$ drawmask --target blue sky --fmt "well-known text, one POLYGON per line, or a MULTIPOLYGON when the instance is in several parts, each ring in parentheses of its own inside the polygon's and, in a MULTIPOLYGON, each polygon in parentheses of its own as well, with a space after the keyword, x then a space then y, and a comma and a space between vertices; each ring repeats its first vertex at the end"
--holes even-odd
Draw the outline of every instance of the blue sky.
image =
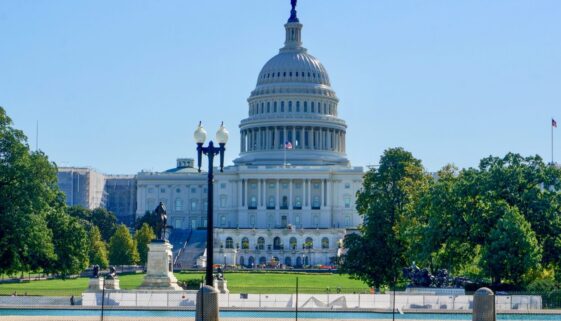
MULTIPOLYGON (((120 1, 33 1, 3 0, 0 6, 0 104, 30 139, 30 147, 35 148, 35 126, 39 120, 39 147, 60 166, 90 166, 106 173, 135 173, 143 169, 164 170, 175 166, 175 157, 193 157, 196 149, 191 134, 200 119, 212 133, 223 120, 231 133, 226 159, 229 164, 239 153, 239 121, 247 116, 246 100, 254 86, 260 68, 284 43, 283 25, 289 16, 290 0, 120 1)), ((561 119, 561 1, 473 0, 452 1, 338 0, 299 0, 298 13, 303 29, 303 45, 326 66, 340 101, 338 114, 347 121, 347 153, 354 166, 376 164, 383 150, 390 147, 402 146, 421 159, 428 170, 434 171, 451 162, 460 167, 476 166, 482 157, 514 151, 525 155, 538 154, 550 160, 550 118, 561 119)), ((558 128, 556 141, 557 159, 561 159, 561 134, 558 128)))

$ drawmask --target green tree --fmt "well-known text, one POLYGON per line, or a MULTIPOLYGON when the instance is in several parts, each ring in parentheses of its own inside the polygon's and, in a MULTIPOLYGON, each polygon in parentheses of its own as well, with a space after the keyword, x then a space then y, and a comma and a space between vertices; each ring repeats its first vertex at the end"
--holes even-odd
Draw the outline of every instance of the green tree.
POLYGON ((146 211, 144 215, 136 220, 135 225, 135 229, 138 230, 142 228, 142 227, 145 223, 149 225, 152 229, 154 232, 157 228, 160 221, 160 220, 159 216, 154 212, 156 211, 146 211))
POLYGON ((135 232, 135 238, 137 249, 139 256, 139 262, 141 265, 145 265, 147 261, 148 251, 148 244, 156 238, 152 228, 145 222, 140 229, 135 232))
POLYGON ((501 283, 501 278, 504 277, 510 279, 516 284, 522 284, 522 277, 532 269, 538 268, 541 257, 541 250, 538 244, 535 234, 532 230, 530 225, 517 209, 509 206, 504 202, 496 202, 492 210, 498 212, 501 217, 495 226, 491 231, 483 247, 482 262, 495 283, 501 283))
MULTIPOLYGON (((433 268, 447 268, 454 274, 470 270, 490 272, 487 259, 483 259, 484 246, 488 250, 490 234, 507 233, 504 228, 496 226, 503 217, 504 212, 496 209, 505 206, 521 215, 525 221, 531 223, 530 228, 537 240, 536 249, 542 252, 541 260, 542 266, 555 268, 560 273, 559 265, 561 258, 561 218, 558 214, 561 210, 561 169, 545 164, 539 156, 523 157, 517 154, 509 153, 502 158, 490 157, 482 159, 478 168, 470 168, 458 171, 449 165, 438 173, 439 179, 431 187, 419 203, 419 209, 428 219, 423 228, 422 249, 419 253, 422 259, 430 263, 433 268)), ((521 282, 518 275, 506 270, 494 269, 492 277, 496 280, 507 279, 514 282, 521 282), (503 271, 506 275, 496 275, 503 271)), ((511 236, 504 234, 504 239, 512 239, 511 236)))
POLYGON ((104 208, 95 208, 91 213, 91 223, 99 228, 102 237, 105 242, 109 241, 110 237, 114 234, 117 227, 117 221, 116 217, 113 213, 109 211, 104 208))
POLYGON ((60 273, 64 277, 73 274, 77 274, 86 268, 89 264, 89 258, 88 254, 89 248, 88 236, 84 227, 79 220, 66 214, 62 209, 61 211, 49 213, 47 217, 48 225, 53 234, 53 242, 57 259, 52 261, 48 270, 52 272, 60 273))
POLYGON ((57 258, 52 240, 52 231, 48 228, 46 217, 52 211, 58 211, 64 206, 62 194, 58 191, 56 168, 41 151, 35 152, 30 152, 26 137, 23 132, 12 127, 12 122, 2 107, 0 107, 0 273, 9 273, 41 269, 57 258))
POLYGON ((102 268, 107 268, 108 266, 107 247, 105 243, 102 239, 99 229, 95 226, 93 226, 90 231, 90 236, 89 241, 90 239, 89 254, 89 260, 91 265, 98 265, 102 268))
POLYGON ((363 218, 363 224, 360 228, 360 234, 352 234, 347 236, 343 242, 347 252, 340 259, 340 272, 348 273, 353 277, 364 281, 371 286, 379 287, 383 285, 395 284, 399 272, 408 262, 407 256, 411 251, 419 237, 417 227, 423 219, 417 215, 415 208, 421 194, 428 188, 429 180, 419 160, 414 158, 412 154, 400 148, 393 148, 385 151, 380 160, 379 167, 370 169, 364 177, 363 187, 357 194, 357 210, 363 218))
POLYGON ((464 197, 465 191, 460 181, 465 176, 459 177, 457 168, 452 165, 447 165, 437 173, 438 180, 432 183, 429 189, 423 196, 418 204, 417 211, 427 218, 427 222, 422 227, 421 233, 422 237, 419 243, 419 250, 415 256, 415 260, 421 264, 430 266, 433 271, 444 268, 453 273, 459 273, 474 264, 474 260, 478 255, 478 248, 471 240, 469 216, 471 213, 466 213, 465 209, 468 205, 468 198, 464 197))
POLYGON ((127 228, 124 224, 120 224, 117 228, 114 235, 110 237, 109 248, 109 260, 112 265, 129 265, 138 263, 139 257, 138 252, 134 241, 130 234, 129 230, 127 228))

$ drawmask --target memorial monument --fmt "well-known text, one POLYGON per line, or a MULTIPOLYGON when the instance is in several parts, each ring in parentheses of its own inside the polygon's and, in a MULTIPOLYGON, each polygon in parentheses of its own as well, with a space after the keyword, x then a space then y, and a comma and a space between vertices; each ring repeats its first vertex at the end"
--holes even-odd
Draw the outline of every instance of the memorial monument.
POLYGON ((183 289, 177 284, 177 280, 173 274, 173 269, 172 246, 166 239, 166 230, 170 228, 167 224, 167 212, 164 205, 161 201, 157 207, 156 206, 155 212, 159 217, 159 223, 156 230, 157 239, 152 241, 148 246, 149 250, 148 253, 146 269, 147 271, 142 284, 138 289, 145 290, 175 290, 179 291, 183 289))

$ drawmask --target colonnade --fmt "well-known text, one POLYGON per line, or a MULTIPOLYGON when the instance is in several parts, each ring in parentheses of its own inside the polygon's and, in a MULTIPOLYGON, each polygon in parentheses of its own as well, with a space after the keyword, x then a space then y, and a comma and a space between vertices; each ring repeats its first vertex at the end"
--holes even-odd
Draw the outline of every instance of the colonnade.
POLYGON ((273 127, 259 127, 241 130, 241 144, 240 148, 241 152, 276 150, 286 149, 285 142, 290 142, 293 149, 322 150, 335 151, 340 153, 344 153, 346 149, 345 143, 346 137, 345 131, 337 129, 321 127, 295 126, 277 126, 273 127))
POLYGON ((324 206, 331 206, 331 200, 327 196, 331 194, 333 187, 326 179, 243 179, 238 181, 238 190, 243 191, 238 194, 238 203, 243 207, 250 207, 254 205, 254 208, 283 209, 305 209, 307 208, 318 209, 324 206), (257 204, 250 204, 250 197, 257 196, 257 204), (256 184, 256 192, 250 192, 251 184, 256 184), (283 205, 282 198, 287 196, 287 203, 283 205), (274 197, 274 205, 269 202, 271 196, 274 197), (296 197, 300 197, 301 204, 296 203, 296 197), (284 184, 287 184, 287 191, 282 188, 284 184), (269 187, 270 184, 274 185, 274 189, 269 187))

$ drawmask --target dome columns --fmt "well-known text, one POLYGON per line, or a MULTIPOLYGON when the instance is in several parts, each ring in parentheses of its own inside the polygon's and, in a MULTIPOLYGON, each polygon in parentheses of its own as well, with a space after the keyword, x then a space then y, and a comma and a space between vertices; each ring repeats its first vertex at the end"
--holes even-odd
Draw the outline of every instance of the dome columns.
POLYGON ((281 151, 285 149, 285 143, 290 142, 293 150, 316 150, 331 151, 339 153, 345 153, 344 143, 345 135, 345 131, 338 129, 318 126, 294 125, 288 125, 284 126, 268 126, 254 127, 241 130, 241 145, 240 149, 242 153, 250 152, 273 151, 281 151))

